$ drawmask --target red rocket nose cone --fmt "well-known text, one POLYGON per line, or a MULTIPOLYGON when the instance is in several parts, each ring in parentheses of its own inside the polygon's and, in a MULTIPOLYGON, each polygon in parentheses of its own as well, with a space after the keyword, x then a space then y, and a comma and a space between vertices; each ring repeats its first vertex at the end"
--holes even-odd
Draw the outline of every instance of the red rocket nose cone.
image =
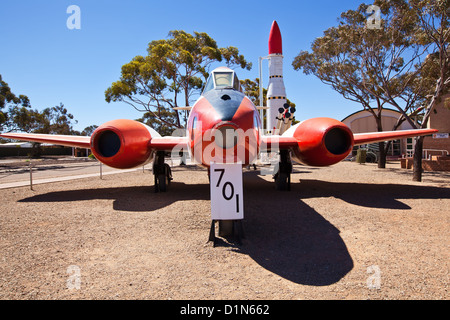
POLYGON ((269 47, 269 54, 282 54, 282 39, 281 35, 280 30, 276 21, 273 21, 269 37, 269 43, 268 41, 269 47))

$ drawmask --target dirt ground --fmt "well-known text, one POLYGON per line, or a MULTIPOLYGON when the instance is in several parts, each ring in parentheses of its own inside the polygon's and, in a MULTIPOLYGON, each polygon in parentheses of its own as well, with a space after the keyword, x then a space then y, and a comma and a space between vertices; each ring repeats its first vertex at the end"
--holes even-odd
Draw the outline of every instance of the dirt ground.
POLYGON ((167 193, 153 193, 153 175, 148 171, 117 174, 99 178, 83 179, 39 185, 32 191, 27 187, 0 190, 1 204, 0 237, 0 299, 242 299, 266 299, 281 300, 306 299, 449 299, 449 243, 450 172, 426 172, 422 183, 411 181, 411 172, 400 168, 398 163, 389 164, 387 169, 379 169, 373 164, 342 163, 326 168, 294 166, 291 191, 276 191, 271 176, 261 176, 254 170, 244 170, 244 221, 245 238, 240 246, 233 238, 219 238, 216 247, 207 241, 211 222, 208 178, 205 169, 190 166, 173 168, 174 179, 167 193))

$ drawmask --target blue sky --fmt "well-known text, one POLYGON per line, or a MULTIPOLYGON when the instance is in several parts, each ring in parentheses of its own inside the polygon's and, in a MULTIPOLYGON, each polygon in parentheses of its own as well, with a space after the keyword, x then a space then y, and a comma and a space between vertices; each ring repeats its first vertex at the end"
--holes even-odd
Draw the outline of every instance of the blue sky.
MULTIPOLYGON (((346 100, 312 75, 308 76, 293 69, 291 64, 295 56, 302 50, 309 50, 311 42, 328 28, 336 25, 340 13, 357 7, 362 1, 346 0, 334 1, 282 1, 235 1, 178 1, 131 0, 123 1, 89 0, 17 0, 2 3, 0 14, 1 45, 0 50, 0 73, 15 94, 24 94, 29 97, 33 108, 42 109, 63 103, 79 122, 74 129, 81 130, 92 124, 99 125, 109 120, 121 118, 136 119, 142 115, 130 106, 121 102, 106 103, 103 92, 120 77, 121 66, 137 55, 145 55, 148 43, 153 40, 166 39, 170 30, 184 30, 191 33, 195 31, 208 33, 217 43, 219 47, 234 46, 254 65, 251 71, 236 70, 240 79, 258 77, 258 57, 267 55, 269 30, 274 19, 278 22, 283 39, 284 75, 287 97, 297 105, 296 119, 302 120, 314 117, 327 116, 341 120, 346 116, 360 109, 360 105, 346 100), (71 4, 81 8, 81 29, 68 30, 66 22, 70 15, 66 11, 71 4)), ((263 84, 267 87, 268 79, 267 59, 263 64, 263 84)))

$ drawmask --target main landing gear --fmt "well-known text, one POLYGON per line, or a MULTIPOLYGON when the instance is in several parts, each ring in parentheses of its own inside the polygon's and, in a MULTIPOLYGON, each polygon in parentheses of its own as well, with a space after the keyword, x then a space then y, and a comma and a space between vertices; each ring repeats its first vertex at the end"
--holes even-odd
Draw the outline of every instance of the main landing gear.
POLYGON ((155 156, 153 163, 153 170, 154 178, 155 192, 166 192, 171 180, 173 180, 170 166, 165 163, 165 151, 158 151, 155 156))
POLYGON ((292 163, 290 157, 289 151, 287 150, 281 150, 280 153, 280 161, 278 166, 278 170, 273 177, 275 181, 275 186, 276 190, 285 190, 290 191, 291 176, 292 170, 292 163))

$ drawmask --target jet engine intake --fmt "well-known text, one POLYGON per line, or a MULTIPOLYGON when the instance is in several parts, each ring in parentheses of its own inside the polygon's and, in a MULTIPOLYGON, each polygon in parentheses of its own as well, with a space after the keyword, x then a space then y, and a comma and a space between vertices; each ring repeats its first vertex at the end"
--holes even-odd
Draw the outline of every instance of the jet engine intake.
POLYGON ((153 153, 149 146, 152 136, 159 135, 154 130, 139 122, 131 120, 120 119, 107 122, 96 129, 91 137, 91 150, 97 159, 108 166, 121 169, 132 168, 142 165, 150 161, 153 157, 153 153))
POLYGON ((329 166, 341 161, 347 157, 353 147, 353 133, 345 124, 337 120, 329 118, 314 118, 302 122, 298 124, 293 132, 293 136, 297 140, 298 148, 294 148, 293 153, 294 160, 306 165, 317 166, 329 166))

